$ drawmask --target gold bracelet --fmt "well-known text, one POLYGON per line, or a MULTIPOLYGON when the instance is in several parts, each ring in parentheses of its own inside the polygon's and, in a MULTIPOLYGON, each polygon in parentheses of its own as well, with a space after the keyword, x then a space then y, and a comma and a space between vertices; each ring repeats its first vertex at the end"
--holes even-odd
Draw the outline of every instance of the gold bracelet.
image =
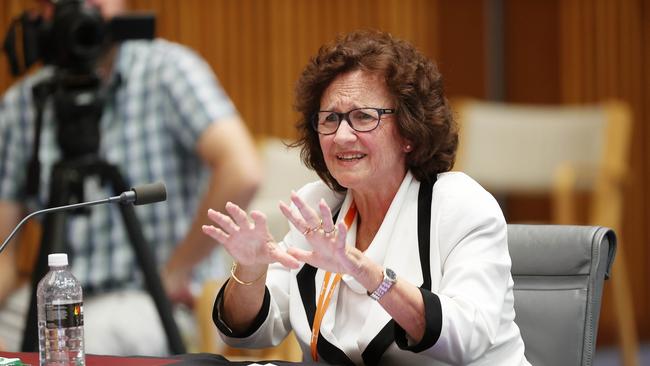
POLYGON ((237 266, 237 262, 233 262, 231 269, 231 277, 238 283, 245 286, 249 286, 261 279, 266 274, 265 272, 257 278, 249 282, 246 282, 241 280, 235 275, 235 271, 237 266))

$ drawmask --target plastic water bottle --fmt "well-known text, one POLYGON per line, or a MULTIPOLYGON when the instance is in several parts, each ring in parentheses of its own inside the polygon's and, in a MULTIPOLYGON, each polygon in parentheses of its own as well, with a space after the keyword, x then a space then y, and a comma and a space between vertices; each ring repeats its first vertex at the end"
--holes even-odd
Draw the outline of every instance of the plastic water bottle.
POLYGON ((68 269, 68 259, 65 253, 48 254, 48 263, 50 270, 38 284, 37 291, 38 324, 39 338, 39 356, 40 366, 85 366, 84 348, 82 288, 79 282, 68 269))

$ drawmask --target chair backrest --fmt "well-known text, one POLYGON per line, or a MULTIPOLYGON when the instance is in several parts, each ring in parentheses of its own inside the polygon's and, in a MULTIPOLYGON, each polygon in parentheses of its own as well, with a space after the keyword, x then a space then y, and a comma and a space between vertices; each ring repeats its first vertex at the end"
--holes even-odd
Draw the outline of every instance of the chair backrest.
POLYGON ((508 229, 508 240, 514 283, 516 322, 520 328, 526 349, 526 355, 531 364, 538 366, 558 366, 591 365, 595 348, 604 280, 608 278, 616 249, 616 236, 612 230, 604 227, 556 225, 525 225, 509 224, 508 229))
POLYGON ((593 188, 597 179, 625 173, 629 148, 630 120, 628 108, 622 103, 613 101, 595 105, 577 106, 525 105, 489 102, 474 100, 460 100, 454 103, 460 126, 460 143, 457 161, 457 166, 492 191, 501 192, 525 191, 536 192, 548 192, 553 186, 558 168, 569 163, 580 173, 579 185, 583 188, 593 188))

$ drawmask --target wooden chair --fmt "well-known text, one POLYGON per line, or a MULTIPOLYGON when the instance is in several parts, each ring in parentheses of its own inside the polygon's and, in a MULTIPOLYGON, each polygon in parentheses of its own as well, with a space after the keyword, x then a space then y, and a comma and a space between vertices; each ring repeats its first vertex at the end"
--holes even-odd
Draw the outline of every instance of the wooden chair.
POLYGON ((625 266, 625 247, 621 232, 623 205, 623 189, 628 172, 629 146, 631 130, 631 114, 628 107, 621 102, 611 101, 596 105, 581 106, 518 105, 470 100, 456 100, 454 104, 460 128, 460 142, 456 168, 467 173, 495 195, 514 193, 546 193, 552 198, 552 222, 559 224, 585 224, 613 228, 619 238, 618 257, 611 280, 615 314, 624 366, 638 365, 638 340, 634 320, 633 304, 625 266), (586 194, 590 201, 587 222, 579 222, 578 196, 586 194))

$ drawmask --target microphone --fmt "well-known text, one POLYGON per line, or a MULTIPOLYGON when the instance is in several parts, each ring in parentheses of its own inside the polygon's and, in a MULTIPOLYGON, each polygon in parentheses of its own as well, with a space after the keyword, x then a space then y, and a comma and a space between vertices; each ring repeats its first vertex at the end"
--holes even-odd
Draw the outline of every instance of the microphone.
POLYGON ((13 230, 0 247, 0 254, 7 244, 15 235, 25 222, 33 217, 41 214, 90 206, 107 203, 113 203, 141 205, 163 201, 165 201, 167 197, 165 185, 161 182, 140 185, 122 193, 120 195, 98 200, 48 208, 36 211, 23 218, 17 226, 13 230))
MULTIPOLYGON (((132 203, 135 205, 141 205, 163 201, 167 198, 165 185, 161 182, 157 182, 155 183, 147 184, 135 187, 128 191, 124 192, 118 196, 110 197, 107 202, 118 202, 123 204, 132 203)), ((98 203, 104 203, 100 201, 95 201, 98 203)))

